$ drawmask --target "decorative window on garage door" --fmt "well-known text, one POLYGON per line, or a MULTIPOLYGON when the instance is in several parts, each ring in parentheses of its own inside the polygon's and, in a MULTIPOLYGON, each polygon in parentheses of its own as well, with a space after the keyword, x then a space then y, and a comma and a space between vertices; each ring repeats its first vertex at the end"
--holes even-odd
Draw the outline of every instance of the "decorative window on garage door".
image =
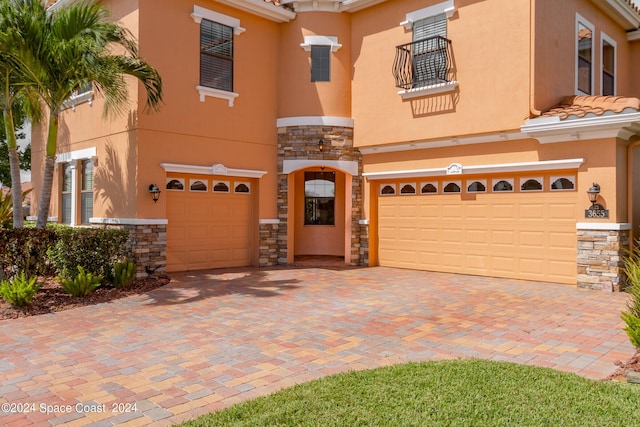
POLYGON ((553 177, 552 175, 551 180, 551 191, 571 190, 575 190, 575 176, 571 176, 553 177))
POLYGON ((493 182, 493 191, 496 192, 513 192, 514 188, 513 183, 513 179, 509 178, 505 179, 494 179, 493 182))
POLYGON ((236 182, 235 184, 234 191, 235 193, 244 194, 249 194, 250 192, 250 183, 248 182, 236 182))
POLYGON ((543 191, 543 182, 544 182, 542 177, 537 177, 533 178, 520 178, 520 189, 522 192, 539 191, 543 191))
POLYGON ((167 190, 176 191, 184 191, 184 182, 185 182, 184 178, 168 178, 167 181, 166 188, 167 190))
POLYGON ((213 187, 213 192, 217 192, 228 193, 230 190, 229 186, 229 182, 217 182, 213 187))
POLYGON ((380 192, 381 195, 395 195, 396 191, 396 187, 395 184, 384 184, 386 185, 381 185, 380 192))
POLYGON ((416 194, 416 188, 415 184, 402 184, 400 193, 403 194, 416 194))
POLYGON ((438 182, 426 182, 421 184, 421 194, 437 194, 438 192, 438 182))

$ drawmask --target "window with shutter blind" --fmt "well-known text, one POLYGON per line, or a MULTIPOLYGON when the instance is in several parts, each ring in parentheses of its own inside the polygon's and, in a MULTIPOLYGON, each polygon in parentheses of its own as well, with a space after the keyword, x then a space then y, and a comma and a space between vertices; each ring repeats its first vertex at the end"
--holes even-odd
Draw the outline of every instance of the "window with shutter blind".
POLYGON ((318 45, 314 46, 311 46, 311 82, 326 82, 330 81, 330 54, 331 46, 318 45))
POLYGON ((232 92, 233 90, 233 40, 234 28, 215 22, 203 18, 200 25, 200 85, 206 87, 232 92))
POLYGON ((413 71, 415 86, 427 86, 437 84, 447 80, 447 44, 446 40, 447 32, 447 18, 445 12, 437 15, 428 17, 418 20, 413 23, 413 71))

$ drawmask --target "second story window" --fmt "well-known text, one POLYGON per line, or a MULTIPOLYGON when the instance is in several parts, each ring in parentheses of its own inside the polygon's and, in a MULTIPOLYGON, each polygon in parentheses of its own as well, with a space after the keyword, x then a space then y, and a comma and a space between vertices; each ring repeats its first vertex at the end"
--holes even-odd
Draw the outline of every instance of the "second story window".
POLYGON ((234 32, 233 28, 222 24, 205 19, 202 19, 201 23, 200 40, 200 85, 206 87, 232 92, 233 90, 233 36, 234 32))
POLYGON ((607 96, 612 96, 616 94, 615 70, 616 70, 615 62, 616 62, 615 42, 607 37, 605 34, 602 34, 602 47, 601 51, 602 65, 602 82, 601 80, 602 95, 607 96))
POLYGON ((444 13, 434 16, 419 20, 413 23, 413 77, 415 86, 426 86, 445 82, 447 78, 447 20, 446 15, 444 13))
POLYGON ((327 45, 311 45, 311 82, 326 82, 330 81, 330 58, 331 46, 327 45))
POLYGON ((578 15, 576 30, 577 45, 576 72, 576 88, 578 94, 589 95, 593 94, 593 25, 578 15))

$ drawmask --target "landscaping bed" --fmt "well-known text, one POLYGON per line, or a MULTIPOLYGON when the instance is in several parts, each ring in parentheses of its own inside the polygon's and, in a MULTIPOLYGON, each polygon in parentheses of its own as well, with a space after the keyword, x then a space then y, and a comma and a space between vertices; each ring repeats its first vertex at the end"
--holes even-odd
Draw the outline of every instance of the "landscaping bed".
POLYGON ((84 297, 74 297, 64 292, 60 283, 52 278, 40 278, 44 283, 34 297, 30 305, 25 307, 16 308, 0 298, 0 321, 61 311, 78 307, 98 304, 133 295, 141 294, 168 284, 171 279, 167 276, 152 277, 136 279, 130 283, 123 289, 118 289, 107 283, 103 284, 93 292, 84 297))

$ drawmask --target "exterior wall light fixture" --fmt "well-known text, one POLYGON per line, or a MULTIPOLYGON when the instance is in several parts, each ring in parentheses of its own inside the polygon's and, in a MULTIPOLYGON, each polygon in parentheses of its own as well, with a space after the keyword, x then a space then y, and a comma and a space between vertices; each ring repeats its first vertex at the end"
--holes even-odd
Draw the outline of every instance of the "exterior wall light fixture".
POLYGON ((588 194, 589 200, 592 204, 592 209, 596 204, 596 203, 598 196, 600 192, 600 188, 599 184, 595 183, 593 183, 593 184, 589 189, 587 192, 588 194))
POLYGON ((585 218, 609 218, 609 210, 604 208, 601 204, 596 203, 600 192, 600 187, 597 183, 593 183, 587 192, 589 200, 592 204, 590 208, 585 210, 585 218))
POLYGON ((158 201, 161 191, 157 186, 156 184, 153 184, 149 185, 149 191, 151 195, 154 202, 155 204, 158 201))
POLYGON ((318 143, 318 148, 320 152, 323 152, 324 148, 324 140, 322 139, 320 139, 318 143))

